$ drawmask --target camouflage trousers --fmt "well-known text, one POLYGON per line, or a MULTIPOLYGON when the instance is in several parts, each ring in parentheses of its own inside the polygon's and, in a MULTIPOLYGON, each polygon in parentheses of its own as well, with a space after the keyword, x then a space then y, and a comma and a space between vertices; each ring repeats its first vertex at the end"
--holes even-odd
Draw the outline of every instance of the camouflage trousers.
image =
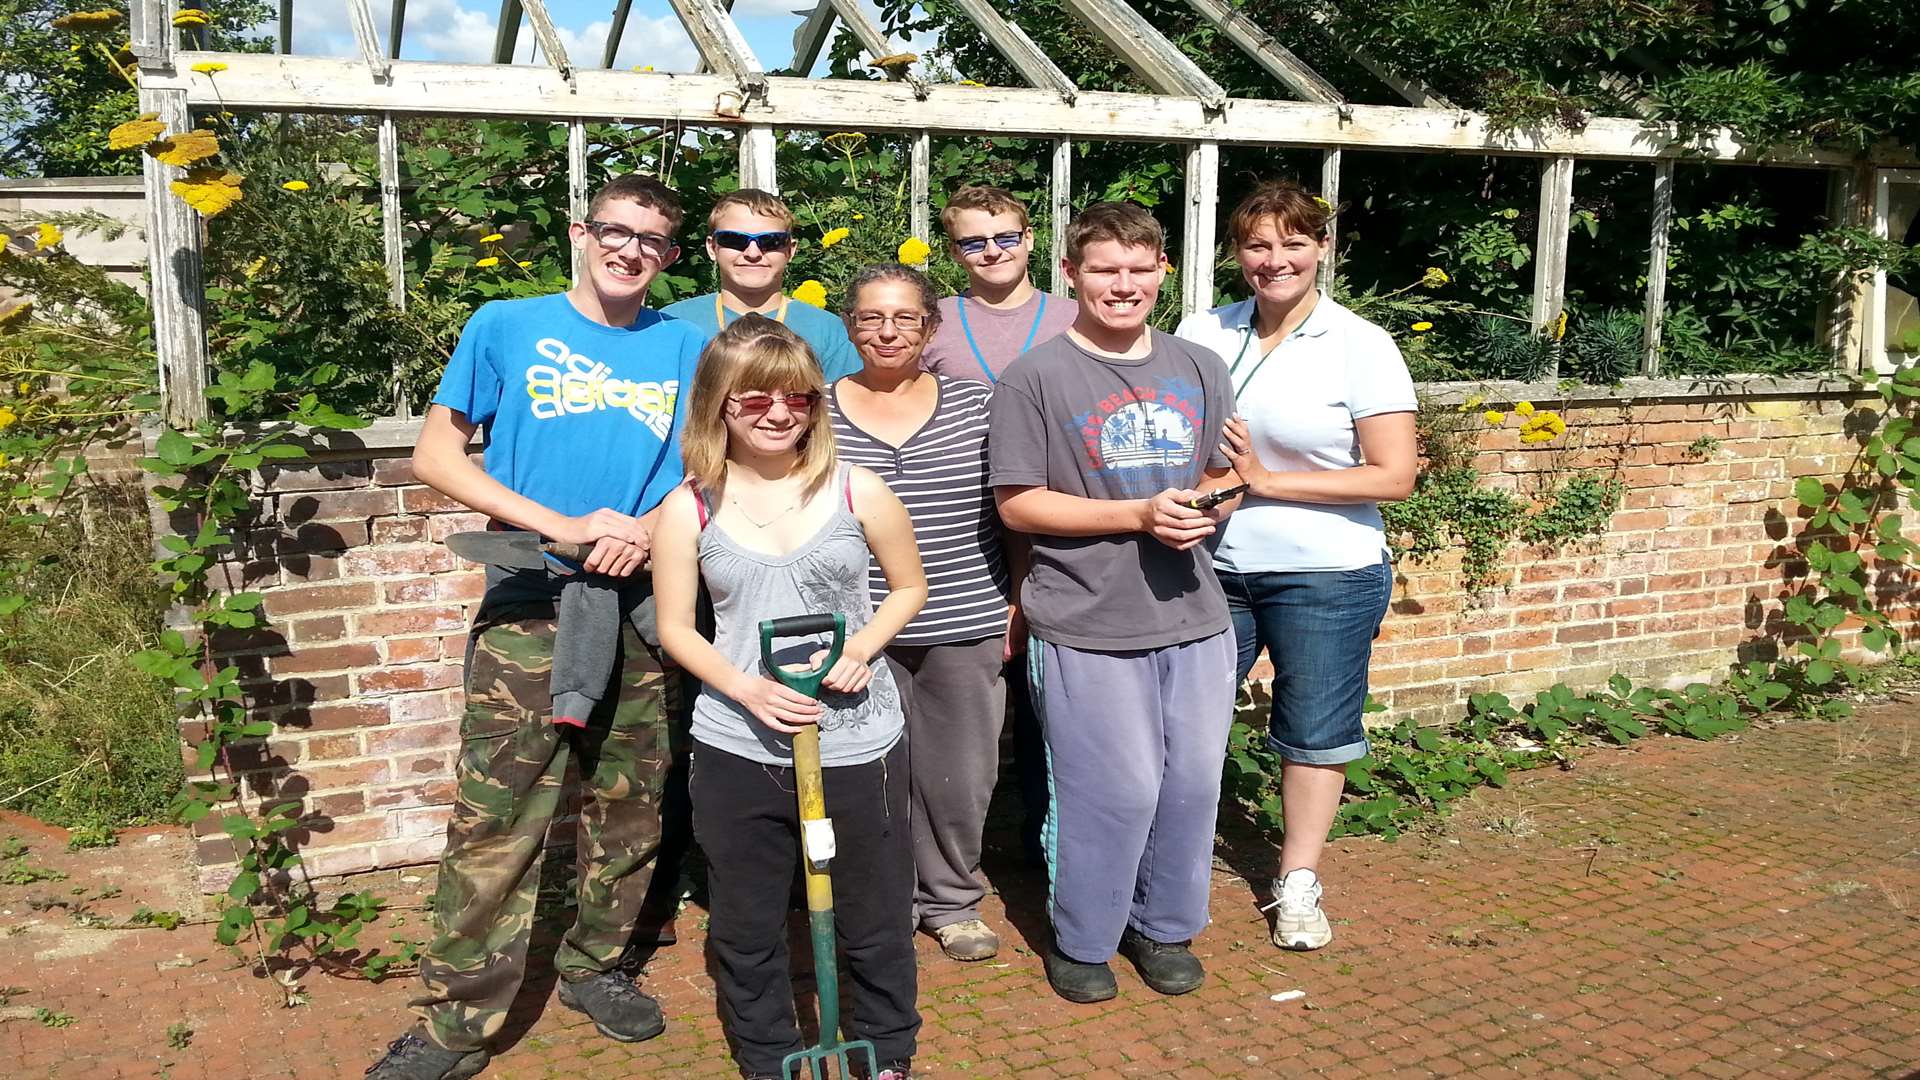
POLYGON ((562 977, 577 979, 614 968, 628 944, 661 851, 663 795, 670 768, 691 746, 676 720, 682 713, 682 674, 626 625, 612 683, 584 729, 549 722, 549 683, 556 623, 551 608, 531 616, 510 610, 476 626, 469 640, 464 713, 454 809, 434 903, 435 937, 421 957, 425 995, 412 1001, 430 1038, 447 1050, 475 1050, 500 1031, 527 971, 542 856, 550 825, 563 805, 563 778, 571 759, 577 761, 584 791, 576 838, 579 867, 578 914, 554 958, 562 977))

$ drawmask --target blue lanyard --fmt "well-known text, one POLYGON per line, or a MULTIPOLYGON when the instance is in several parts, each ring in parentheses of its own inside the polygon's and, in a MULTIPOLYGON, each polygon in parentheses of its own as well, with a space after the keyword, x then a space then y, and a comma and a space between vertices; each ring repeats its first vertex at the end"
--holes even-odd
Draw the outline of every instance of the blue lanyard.
MULTIPOLYGON (((997 383, 997 379, 980 350, 971 332, 966 313, 966 297, 957 297, 957 306, 961 328, 966 341, 976 361, 985 375, 989 383, 997 383)), ((1030 349, 1042 321, 1047 303, 1047 293, 1041 292, 1039 307, 1032 325, 1020 351, 1022 353, 1030 349)))

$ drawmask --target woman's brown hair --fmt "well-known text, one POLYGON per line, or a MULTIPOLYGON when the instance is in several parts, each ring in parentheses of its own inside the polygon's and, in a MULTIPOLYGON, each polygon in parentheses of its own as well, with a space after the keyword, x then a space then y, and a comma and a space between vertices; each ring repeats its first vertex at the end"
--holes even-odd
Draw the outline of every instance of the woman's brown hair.
POLYGON ((1328 234, 1328 225, 1334 215, 1333 207, 1292 181, 1270 181, 1261 184, 1235 207, 1228 221, 1227 242, 1237 246, 1265 221, 1272 218, 1281 234, 1303 234, 1324 242, 1328 234))
POLYGON ((825 387, 820 367, 810 347, 785 325, 757 314, 747 314, 720 332, 704 349, 698 361, 680 447, 687 477, 699 488, 718 488, 725 476, 729 435, 724 419, 729 397, 747 391, 782 392, 812 392, 823 396, 810 411, 798 447, 804 497, 812 497, 833 474, 837 464, 837 453, 824 400, 825 387))

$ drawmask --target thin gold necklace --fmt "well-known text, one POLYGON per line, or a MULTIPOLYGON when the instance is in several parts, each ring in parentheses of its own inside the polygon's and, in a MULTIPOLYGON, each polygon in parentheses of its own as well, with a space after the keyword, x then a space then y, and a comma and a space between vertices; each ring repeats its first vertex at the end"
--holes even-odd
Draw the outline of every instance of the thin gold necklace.
POLYGON ((798 508, 805 501, 804 496, 793 501, 764 522, 754 517, 736 495, 729 492, 726 497, 744 518, 757 529, 764 530, 798 508))

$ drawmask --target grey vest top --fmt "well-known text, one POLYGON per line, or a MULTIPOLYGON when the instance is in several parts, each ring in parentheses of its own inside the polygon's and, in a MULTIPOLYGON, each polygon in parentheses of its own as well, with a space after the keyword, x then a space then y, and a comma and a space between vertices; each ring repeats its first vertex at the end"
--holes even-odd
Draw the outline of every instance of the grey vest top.
MULTIPOLYGON (((699 566, 715 610, 714 646, 739 670, 764 675, 758 626, 762 620, 818 613, 844 613, 849 635, 866 625, 873 615, 866 577, 871 554, 861 525, 849 507, 846 491, 849 467, 843 464, 828 486, 835 512, 814 536, 787 556, 775 556, 742 547, 710 520, 702 530, 698 544, 699 566)), ((824 713, 820 723, 822 765, 830 767, 862 764, 883 757, 901 736, 905 722, 900 696, 883 655, 872 662, 874 677, 866 689, 852 696, 823 690, 824 713)), ((736 701, 703 684, 695 703, 691 730, 697 742, 764 764, 792 765, 791 737, 766 727, 736 701)), ((775 663, 803 664, 828 641, 818 637, 776 639, 775 663)))

